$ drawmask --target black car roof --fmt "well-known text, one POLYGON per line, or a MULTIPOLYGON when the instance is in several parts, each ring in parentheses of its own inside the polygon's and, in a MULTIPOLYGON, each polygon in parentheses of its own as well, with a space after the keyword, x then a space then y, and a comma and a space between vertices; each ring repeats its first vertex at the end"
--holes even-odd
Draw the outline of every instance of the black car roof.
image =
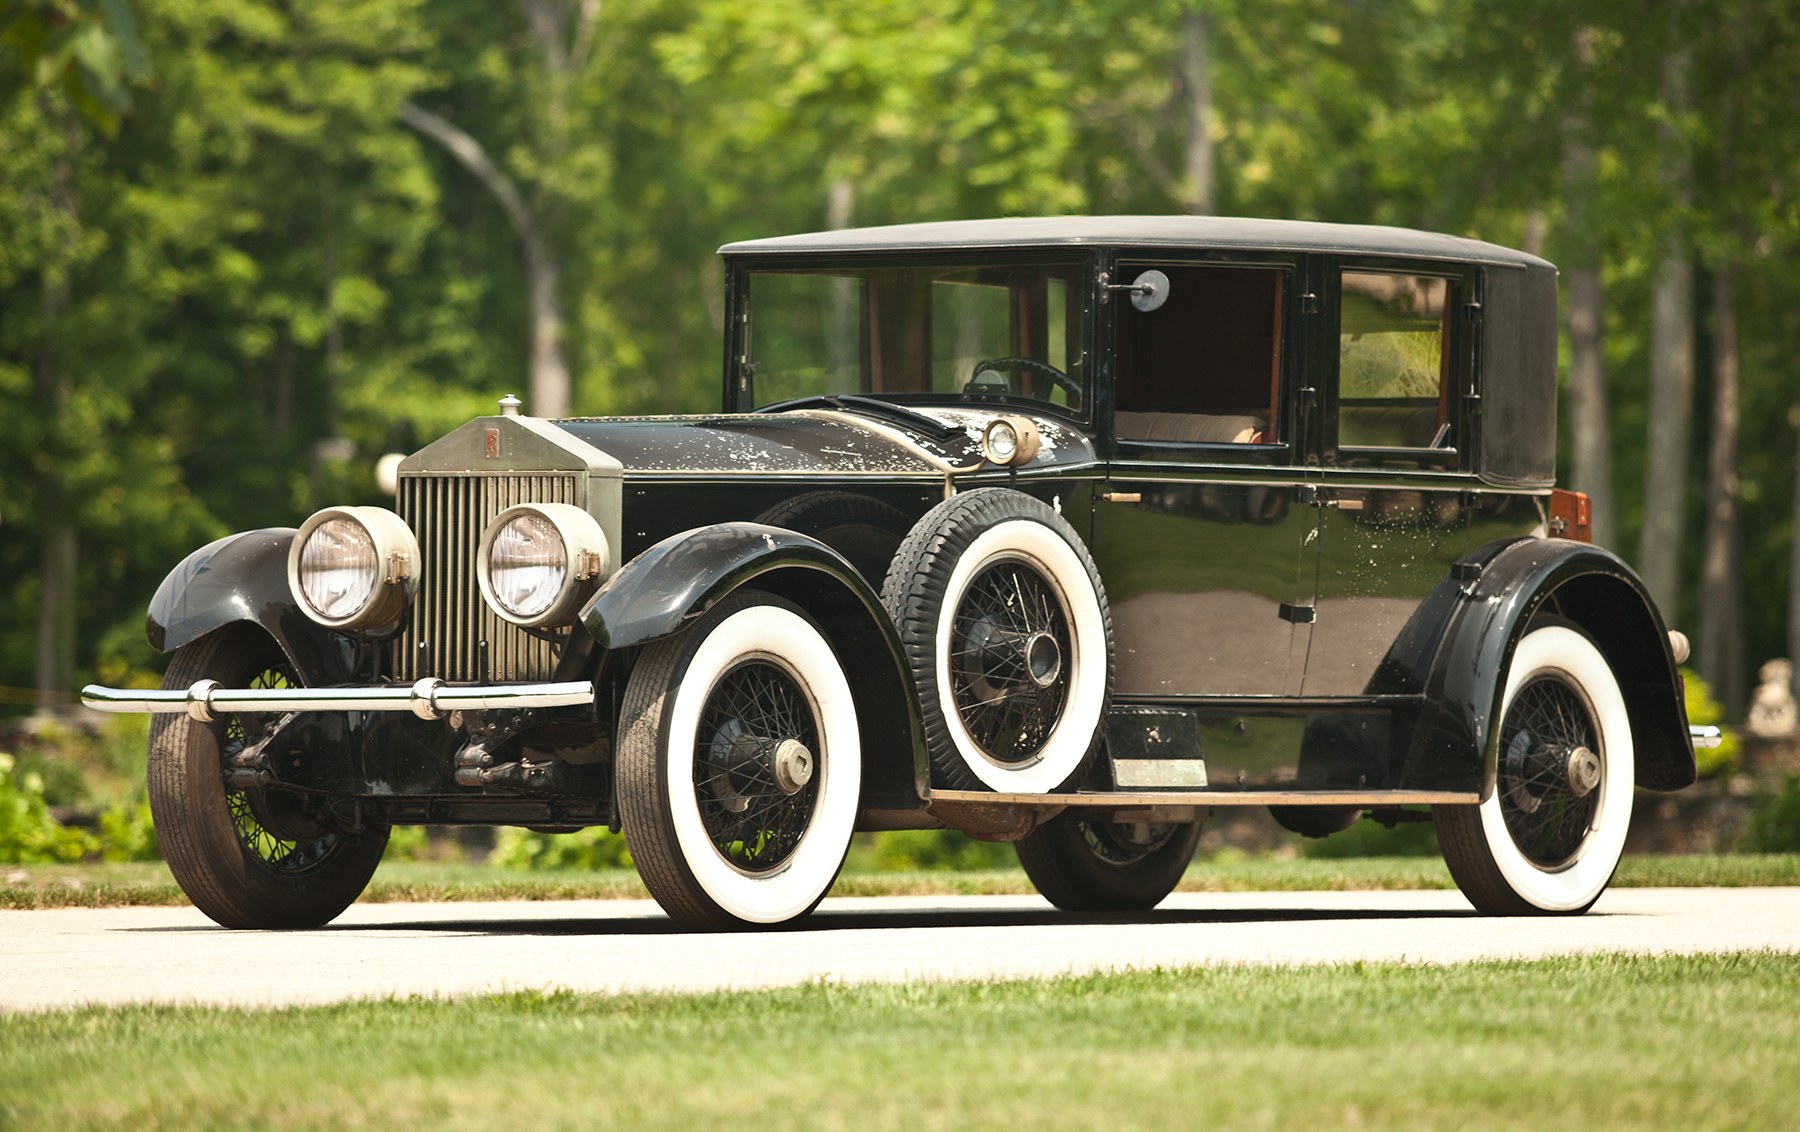
POLYGON ((735 242, 718 249, 723 255, 743 255, 875 252, 909 250, 1006 249, 1053 246, 1096 246, 1148 248, 1284 250, 1461 261, 1555 270, 1548 260, 1479 240, 1402 228, 1285 220, 1176 215, 1018 218, 949 221, 835 230, 735 242))

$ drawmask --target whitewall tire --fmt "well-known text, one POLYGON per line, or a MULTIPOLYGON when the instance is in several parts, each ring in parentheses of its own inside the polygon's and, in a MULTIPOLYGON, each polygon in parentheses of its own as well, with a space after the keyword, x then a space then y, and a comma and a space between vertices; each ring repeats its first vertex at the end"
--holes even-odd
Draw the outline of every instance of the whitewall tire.
POLYGON ((898 627, 920 695, 935 782, 948 787, 1028 794, 1051 793, 1075 780, 1095 749, 1110 698, 1113 662, 1110 616, 1098 572, 1076 533, 1049 505, 1007 488, 961 493, 926 514, 904 541, 884 584, 883 601, 898 627))
POLYGON ((1499 915, 1583 913, 1606 889, 1621 858, 1630 821, 1635 781, 1634 747, 1624 700, 1608 662, 1595 644, 1578 629, 1550 623, 1530 631, 1517 645, 1503 691, 1498 775, 1494 792, 1478 806, 1437 806, 1433 812, 1443 854, 1458 885, 1479 911, 1499 915))
POLYGON ((838 658, 820 629, 796 607, 770 594, 740 591, 713 608, 690 630, 647 647, 632 673, 623 702, 617 788, 623 827, 637 869, 659 904, 684 926, 716 929, 791 921, 809 913, 827 893, 841 868, 856 821, 861 785, 860 736, 851 692, 838 658))

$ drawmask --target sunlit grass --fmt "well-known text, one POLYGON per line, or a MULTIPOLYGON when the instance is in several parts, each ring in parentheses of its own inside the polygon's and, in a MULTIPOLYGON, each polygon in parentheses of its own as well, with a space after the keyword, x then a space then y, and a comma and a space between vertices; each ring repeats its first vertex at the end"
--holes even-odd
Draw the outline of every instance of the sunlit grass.
MULTIPOLYGON (((623 869, 515 871, 467 863, 390 861, 383 864, 362 899, 367 902, 617 899, 649 896, 634 872, 623 869)), ((1455 887, 1441 859, 1426 857, 1374 857, 1339 859, 1288 858, 1227 852, 1194 861, 1179 887, 1182 892, 1419 890, 1455 887)), ((162 862, 0 867, 0 909, 180 905, 187 903, 162 862)), ((1743 854, 1739 855, 1626 857, 1613 883, 1620 887, 1727 887, 1800 885, 1800 854, 1743 854)), ((844 871, 832 892, 838 896, 1030 894, 1033 890, 1023 872, 1015 867, 975 870, 844 871)))
POLYGON ((557 992, 278 1009, 136 1007, 0 1016, 0 1126, 130 1128, 480 1128, 527 1123, 533 1127, 918 1129, 1020 1127, 1051 1129, 1217 1127, 1294 1128, 1788 1128, 1800 1099, 1800 957, 1767 955, 1666 958, 1595 956, 1443 967, 1366 964, 1326 967, 1181 969, 1002 983, 828 986, 699 995, 588 996, 557 992))

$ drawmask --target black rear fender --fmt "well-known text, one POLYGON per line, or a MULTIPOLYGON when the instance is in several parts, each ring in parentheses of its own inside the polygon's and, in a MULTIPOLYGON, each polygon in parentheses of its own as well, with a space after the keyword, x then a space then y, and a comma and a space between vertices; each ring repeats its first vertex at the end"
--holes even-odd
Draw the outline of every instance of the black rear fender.
POLYGON ((1499 718, 1506 672, 1519 638, 1541 618, 1551 615, 1578 626, 1595 641, 1616 676, 1630 716, 1639 787, 1674 790, 1695 782, 1696 772, 1679 678, 1664 624, 1640 578, 1621 559, 1605 549, 1566 540, 1528 538, 1490 544, 1466 557, 1456 568, 1464 580, 1426 683, 1424 703, 1402 776, 1409 788, 1467 790, 1478 780, 1482 798, 1492 793, 1497 775, 1499 718))

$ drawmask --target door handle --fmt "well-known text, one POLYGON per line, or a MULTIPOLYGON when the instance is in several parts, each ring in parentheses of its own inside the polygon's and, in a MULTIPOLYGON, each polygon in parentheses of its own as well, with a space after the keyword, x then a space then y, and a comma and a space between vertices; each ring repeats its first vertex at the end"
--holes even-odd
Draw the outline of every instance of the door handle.
POLYGON ((1107 491, 1100 494, 1099 498, 1103 501, 1117 503, 1138 503, 1142 501, 1142 492, 1107 491))

